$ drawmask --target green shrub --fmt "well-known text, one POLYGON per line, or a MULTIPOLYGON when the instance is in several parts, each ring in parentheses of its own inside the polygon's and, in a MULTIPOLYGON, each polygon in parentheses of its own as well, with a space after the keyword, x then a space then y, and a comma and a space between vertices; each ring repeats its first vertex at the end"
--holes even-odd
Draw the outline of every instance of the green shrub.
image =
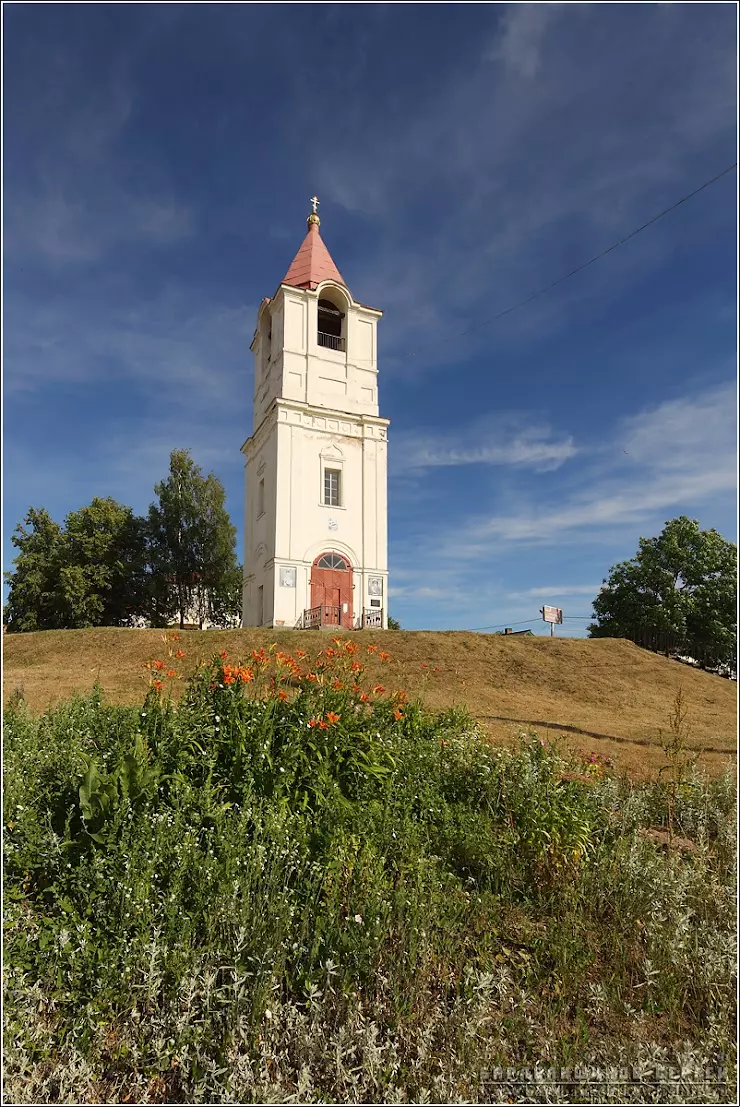
POLYGON ((6 1076, 14 1102, 129 1099, 174 1101, 288 1099, 490 1099, 484 1072, 495 1064, 666 1062, 679 1051, 709 1065, 731 1050, 734 992, 734 791, 730 777, 710 783, 697 776, 670 798, 658 784, 639 787, 568 759, 530 734, 512 752, 490 745, 460 710, 436 715, 398 694, 364 691, 355 643, 338 640, 313 661, 261 651, 240 665, 220 657, 197 673, 176 707, 165 696, 165 663, 152 662, 153 686, 140 710, 105 705, 98 689, 34 719, 17 697, 5 718, 6 1076), (643 832, 666 824, 670 799, 674 832, 692 839, 692 851, 664 850, 643 832))

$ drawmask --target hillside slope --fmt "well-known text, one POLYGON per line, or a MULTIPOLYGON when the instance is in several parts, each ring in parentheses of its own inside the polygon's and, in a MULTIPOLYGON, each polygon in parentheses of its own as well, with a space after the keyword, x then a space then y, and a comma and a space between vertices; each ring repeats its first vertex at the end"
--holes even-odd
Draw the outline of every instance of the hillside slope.
MULTIPOLYGON (((709 772, 720 772, 736 754, 736 684, 643 650, 625 640, 504 637, 457 632, 364 632, 355 637, 360 644, 375 645, 391 654, 391 661, 382 666, 368 654, 369 671, 393 689, 403 688, 411 695, 420 695, 432 708, 464 704, 494 739, 508 742, 522 727, 562 738, 566 746, 607 756, 636 776, 653 775, 666 760, 659 742, 677 691, 681 687, 689 709, 689 745, 702 753, 699 760, 709 772)), ((79 631, 52 631, 4 637, 4 697, 20 687, 31 709, 37 712, 74 692, 87 692, 98 678, 110 701, 133 704, 141 701, 147 687, 146 660, 165 656, 164 632, 103 628, 79 631)), ((245 657, 253 648, 278 643, 282 650, 304 649, 311 653, 331 643, 326 632, 240 631, 186 631, 178 644, 185 652, 181 670, 186 676, 199 662, 226 648, 232 657, 245 657)))

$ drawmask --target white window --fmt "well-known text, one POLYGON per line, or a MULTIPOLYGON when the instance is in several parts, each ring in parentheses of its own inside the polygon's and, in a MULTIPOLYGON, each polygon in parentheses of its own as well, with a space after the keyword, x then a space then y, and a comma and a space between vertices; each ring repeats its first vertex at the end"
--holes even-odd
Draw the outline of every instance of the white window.
POLYGON ((264 478, 259 481, 258 487, 257 516, 261 516, 265 510, 265 483, 264 478))
POLYGON ((341 470, 324 468, 324 490, 323 503, 328 506, 337 507, 341 506, 341 470))

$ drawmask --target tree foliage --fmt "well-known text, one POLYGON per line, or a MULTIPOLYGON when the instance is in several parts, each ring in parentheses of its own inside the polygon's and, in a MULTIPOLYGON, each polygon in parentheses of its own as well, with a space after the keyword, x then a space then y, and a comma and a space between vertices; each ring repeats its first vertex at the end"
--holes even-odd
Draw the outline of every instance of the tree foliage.
POLYGON ((649 539, 641 538, 636 556, 614 566, 593 604, 596 621, 588 627, 591 637, 631 637, 644 626, 674 634, 708 666, 734 665, 737 639, 736 615, 737 599, 737 548, 715 530, 701 531, 697 521, 682 516, 668 522, 660 535, 649 539))
POLYGON ((19 552, 15 560, 16 569, 14 573, 5 573, 11 587, 3 616, 9 632, 17 632, 61 628, 65 625, 59 588, 60 572, 63 562, 63 535, 61 527, 52 519, 46 510, 30 507, 22 522, 18 525, 10 540, 19 552))
POLYGON ((176 450, 171 453, 169 476, 154 487, 159 501, 149 506, 148 529, 152 570, 154 611, 157 621, 166 621, 178 615, 181 627, 190 615, 202 626, 206 620, 223 624, 239 612, 240 601, 234 606, 234 582, 238 569, 235 549, 236 533, 225 508, 225 493, 222 483, 211 473, 204 477, 187 450, 176 450))
POLYGON ((62 527, 44 510, 31 507, 11 538, 18 552, 12 573, 6 573, 10 591, 3 616, 9 632, 126 625, 137 615, 156 625, 164 625, 180 613, 181 626, 186 617, 223 626, 237 620, 241 606, 241 572, 235 557, 235 534, 224 505, 224 488, 212 473, 204 478, 186 450, 172 452, 169 477, 155 486, 159 502, 151 506, 148 518, 137 517, 131 509, 109 498, 94 498, 90 504, 67 515, 62 527))
POLYGON ((97 625, 124 626, 133 615, 145 615, 147 610, 147 558, 144 520, 135 516, 131 508, 119 504, 110 497, 104 499, 94 498, 90 505, 67 515, 63 537, 64 563, 60 573, 60 584, 67 627, 81 627, 97 625))
POLYGON ((9 632, 124 624, 129 616, 145 611, 146 547, 142 523, 130 509, 109 498, 94 498, 90 505, 68 515, 62 528, 53 521, 46 510, 31 508, 12 536, 12 542, 20 552, 15 559, 15 572, 8 575, 10 592, 5 614, 9 632))

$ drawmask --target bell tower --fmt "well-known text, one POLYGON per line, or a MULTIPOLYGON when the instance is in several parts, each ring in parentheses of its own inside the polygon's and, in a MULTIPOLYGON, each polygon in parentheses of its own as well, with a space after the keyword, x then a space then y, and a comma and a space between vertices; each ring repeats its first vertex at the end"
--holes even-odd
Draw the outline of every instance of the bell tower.
POLYGON ((251 350, 254 355, 254 431, 241 448, 245 458, 245 532, 243 626, 296 627, 387 627, 387 420, 379 417, 377 377, 377 324, 383 312, 355 301, 320 236, 319 201, 313 196, 305 238, 275 294, 260 304, 251 350))

